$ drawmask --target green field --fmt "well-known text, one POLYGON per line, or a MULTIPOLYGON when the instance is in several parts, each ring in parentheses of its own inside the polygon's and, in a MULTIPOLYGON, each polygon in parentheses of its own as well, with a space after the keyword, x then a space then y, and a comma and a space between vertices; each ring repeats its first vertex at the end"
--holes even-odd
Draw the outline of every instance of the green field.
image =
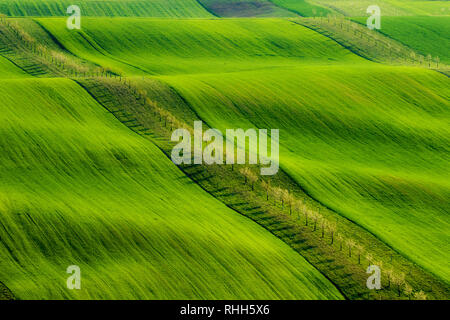
POLYGON ((200 3, 210 12, 219 17, 289 17, 296 16, 296 14, 276 5, 272 2, 268 0, 199 0, 200 3))
POLYGON ((281 167, 312 195, 331 208, 361 225, 416 262, 444 279, 449 279, 449 265, 445 253, 448 249, 449 226, 447 216, 450 191, 448 165, 448 148, 449 138, 448 122, 449 93, 447 77, 411 69, 400 70, 376 68, 316 68, 285 69, 283 74, 272 72, 251 72, 227 76, 187 77, 163 77, 165 81, 176 87, 200 116, 210 125, 223 130, 230 127, 280 128, 282 137, 281 167), (323 94, 330 85, 337 90, 332 98, 323 94))
MULTIPOLYGON (((414 17, 386 17, 382 19, 382 28, 380 31, 384 34, 396 40, 425 56, 430 54, 434 57, 438 56, 443 63, 450 64, 450 16, 434 17, 429 16, 423 17, 414 17)), ((365 19, 357 19, 364 24, 365 19)))
POLYGON ((319 16, 326 16, 333 13, 333 11, 327 7, 315 4, 314 1, 302 0, 272 0, 273 3, 279 6, 287 9, 298 14, 298 15, 306 17, 319 16))
POLYGON ((0 79, 18 78, 23 77, 27 77, 27 74, 20 69, 19 69, 11 62, 5 58, 1 56, 0 57, 0 79))
POLYGON ((57 37, 64 46, 79 56, 131 74, 140 74, 130 64, 152 75, 161 74, 160 78, 177 89, 200 117, 212 126, 221 129, 239 127, 280 128, 285 134, 282 140, 281 166, 302 186, 323 203, 366 228, 416 262, 445 280, 450 278, 449 265, 444 253, 448 250, 449 227, 446 217, 450 190, 447 167, 448 145, 448 78, 433 72, 415 68, 385 67, 370 63, 352 54, 328 39, 309 30, 282 20, 171 21, 138 21, 127 19, 115 21, 107 34, 99 21, 86 21, 83 32, 108 54, 106 58, 80 40, 79 33, 69 34, 56 19, 40 19, 41 23, 57 37), (215 33, 215 39, 220 39, 221 47, 209 45, 210 33, 215 33), (249 28, 259 41, 252 41, 246 36, 249 28), (323 94, 333 87, 333 96, 323 94))
POLYGON ((75 2, 67 0, 0 0, 0 13, 12 16, 67 16, 66 10, 71 5, 75 4, 79 6, 83 16, 112 16, 147 17, 169 17, 173 18, 184 17, 190 17, 195 18, 212 16, 195 0, 94 0, 79 0, 75 2))
POLYGON ((104 298, 157 299, 244 298, 281 298, 332 299, 341 297, 337 290, 321 275, 285 244, 260 227, 232 211, 191 183, 155 146, 130 131, 102 108, 82 89, 72 81, 55 79, 43 80, 26 79, 16 80, 1 80, 0 91, 2 95, 0 125, 2 133, 0 142, 1 154, 0 211, 2 216, 0 277, 19 299, 104 298), (81 266, 84 288, 80 292, 65 289, 66 267, 73 264, 81 266))
POLYGON ((221 73, 263 69, 283 68, 305 64, 352 63, 356 62, 365 63, 365 61, 355 56, 332 41, 314 32, 286 20, 268 19, 187 20, 121 19, 84 19, 83 28, 80 32, 70 32, 64 28, 64 21, 56 18, 37 20, 63 44, 65 48, 78 56, 108 67, 116 71, 130 75, 151 74, 221 73))
MULTIPOLYGON (((159 133, 168 131, 166 109, 189 123, 198 118, 223 132, 231 128, 257 128, 280 129, 280 176, 273 178, 289 191, 293 183, 312 205, 325 207, 332 220, 345 220, 345 227, 337 231, 347 238, 363 241, 369 254, 387 246, 403 259, 387 265, 388 255, 374 258, 388 268, 407 260, 402 269, 408 276, 422 274, 424 279, 413 279, 415 292, 423 290, 440 297, 450 289, 450 223, 448 218, 450 193, 450 84, 445 72, 414 63, 397 63, 389 59, 370 61, 339 37, 339 31, 367 42, 366 51, 377 42, 338 19, 320 19, 334 26, 333 33, 320 33, 300 24, 304 21, 321 21, 299 17, 343 14, 364 25, 368 1, 324 0, 258 0, 252 1, 222 0, 78 1, 83 13, 81 30, 66 29, 66 1, 45 0, 25 1, 0 0, 0 12, 12 16, 34 16, 33 20, 17 17, 18 26, 0 25, 0 32, 12 28, 7 38, 29 41, 13 28, 22 28, 56 55, 38 54, 34 41, 20 47, 0 41, 0 255, 0 300, 3 282, 17 299, 326 299, 365 298, 365 289, 343 289, 332 279, 341 267, 365 273, 366 261, 353 266, 344 245, 343 256, 335 258, 338 249, 319 239, 312 243, 331 255, 310 259, 316 247, 302 253, 292 243, 281 217, 279 228, 251 218, 216 195, 183 168, 177 168, 162 151, 168 142, 159 133), (50 68, 36 78, 25 72, 40 64, 58 64, 57 55, 70 56, 70 61, 91 69, 92 73, 71 73, 69 65, 50 68), (81 266, 83 291, 69 291, 66 287, 67 265, 81 266), (135 116, 152 121, 152 133, 138 136, 127 119, 135 116), (115 116, 105 109, 109 103, 120 109, 115 116), (99 66, 109 71, 109 77, 99 76, 99 66), (151 101, 141 100, 142 89, 151 101)), ((377 35, 424 55, 440 56, 441 64, 449 63, 449 6, 447 1, 384 0, 378 3, 382 8, 382 28, 377 35)), ((254 211, 263 210, 239 177, 232 180, 237 170, 227 178, 236 204, 255 201, 254 211)), ((313 236, 303 224, 298 242, 313 236)), ((360 281, 361 274, 350 274, 352 281, 360 281)), ((397 297, 391 291, 383 297, 397 297)))
POLYGON ((375 2, 368 0, 361 0, 357 1, 351 0, 312 0, 312 3, 316 3, 329 8, 338 13, 348 16, 369 16, 366 13, 367 8, 371 5, 378 5, 381 10, 382 17, 391 16, 417 16, 430 15, 437 16, 450 14, 450 7, 448 1, 436 1, 432 0, 428 1, 404 0, 379 0, 375 2))

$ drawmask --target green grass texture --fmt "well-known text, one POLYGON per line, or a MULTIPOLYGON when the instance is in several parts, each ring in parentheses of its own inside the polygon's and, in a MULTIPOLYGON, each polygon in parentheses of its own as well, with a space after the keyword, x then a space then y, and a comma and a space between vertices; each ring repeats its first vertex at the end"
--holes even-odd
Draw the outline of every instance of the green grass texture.
POLYGON ((297 16, 297 14, 274 4, 274 3, 268 0, 199 0, 200 3, 210 12, 219 17, 290 17, 297 16))
POLYGON ((77 55, 130 74, 149 74, 157 76, 177 89, 202 119, 212 126, 221 129, 242 127, 277 128, 281 130, 281 166, 315 198, 368 230, 412 260, 448 282, 450 269, 447 258, 449 226, 447 216, 450 191, 448 165, 449 80, 444 75, 420 68, 392 67, 368 62, 341 47, 331 40, 287 21, 274 19, 262 20, 234 19, 222 21, 137 21, 132 19, 87 21, 82 32, 68 33, 59 20, 41 18, 41 23, 56 36, 63 45, 77 55), (109 32, 105 31, 104 23, 110 23, 109 32))
POLYGON ((326 16, 329 14, 333 14, 333 11, 323 6, 317 5, 312 1, 304 0, 270 0, 276 5, 287 9, 301 16, 307 17, 322 16, 326 16))
POLYGON ((331 9, 337 13, 355 17, 364 16, 369 16, 366 12, 367 8, 371 5, 378 5, 380 8, 382 17, 391 16, 406 16, 429 15, 437 16, 450 14, 450 6, 448 1, 400 0, 379 0, 375 2, 370 0, 360 0, 356 1, 352 0, 310 0, 313 4, 318 4, 331 9))
MULTIPOLYGON (((440 60, 446 64, 450 64, 450 16, 416 16, 412 17, 386 17, 382 18, 382 24, 380 32, 400 42, 426 57, 429 53, 434 57, 439 56, 440 60)), ((365 23, 366 19, 356 19, 358 22, 365 23)))
POLYGON ((116 19, 84 19, 81 31, 70 31, 66 29, 64 20, 57 18, 44 18, 36 20, 60 41, 66 49, 78 56, 90 60, 119 72, 136 75, 145 74, 227 73, 252 70, 281 68, 302 65, 344 64, 365 63, 365 61, 346 50, 333 41, 313 31, 283 19, 237 19, 215 20, 165 20, 122 18, 116 19))
MULTIPOLYGON (((105 110, 85 91, 73 81, 61 79, 19 79, 12 75, 9 79, 1 79, 0 152, 0 278, 18 299, 342 299, 340 293, 330 282, 287 245, 253 222, 231 210, 198 187, 171 163, 156 146, 131 131, 105 110), (81 266, 82 290, 67 290, 66 285, 66 268, 70 265, 81 266)), ((1 62, 1 71, 6 63, 1 62)))
POLYGON ((212 16, 195 0, 94 0, 79 0, 75 2, 68 0, 0 0, 0 13, 12 16, 68 16, 67 9, 70 5, 76 5, 80 7, 82 16, 116 16, 139 17, 168 17, 172 18, 187 17, 195 18, 212 16))

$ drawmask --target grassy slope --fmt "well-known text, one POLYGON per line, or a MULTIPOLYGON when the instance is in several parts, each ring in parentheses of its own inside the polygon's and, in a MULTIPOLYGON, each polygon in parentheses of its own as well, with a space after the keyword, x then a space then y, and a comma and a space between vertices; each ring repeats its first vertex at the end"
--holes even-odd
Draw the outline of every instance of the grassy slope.
MULTIPOLYGON (((79 6, 81 10, 82 16, 110 16, 165 17, 210 17, 211 15, 195 0, 99 0, 95 1, 89 0, 78 0, 75 4, 79 6)), ((0 0, 0 12, 12 16, 67 16, 66 9, 75 2, 68 0, 0 0)))
POLYGON ((315 5, 312 1, 304 0, 272 0, 270 1, 279 6, 287 9, 300 15, 305 17, 320 16, 325 16, 332 13, 331 10, 323 6, 315 5))
POLYGON ((245 127, 280 128, 282 149, 281 166, 312 195, 326 205, 362 225, 416 262, 448 281, 450 267, 446 256, 450 226, 447 220, 450 191, 448 165, 448 137, 449 99, 448 78, 416 69, 350 68, 337 68, 287 70, 283 73, 252 72, 227 76, 179 77, 162 78, 178 89, 200 116, 212 126, 220 128, 245 127), (332 87, 333 95, 325 94, 332 87))
POLYGON ((426 1, 404 0, 379 0, 375 3, 370 0, 361 0, 357 1, 349 0, 310 0, 313 2, 330 8, 342 14, 349 16, 369 16, 366 13, 366 9, 371 5, 378 5, 381 9, 381 13, 383 17, 390 16, 401 16, 424 15, 446 15, 450 14, 450 7, 448 1, 426 1))
MULTIPOLYGON (((295 27, 283 21, 201 21, 198 25, 214 32, 217 47, 209 45, 210 35, 196 30, 192 22, 140 21, 139 25, 143 30, 127 37, 127 33, 135 22, 123 19, 107 37, 100 24, 86 24, 85 32, 109 52, 153 72, 172 75, 162 78, 177 88, 208 123, 218 128, 249 127, 280 128, 282 132, 282 167, 314 196, 327 205, 359 223, 421 265, 448 281, 450 268, 447 259, 449 226, 446 217, 450 187, 448 183, 448 128, 445 121, 448 117, 448 79, 436 73, 420 69, 385 67, 368 63, 352 55, 325 38, 299 27, 295 27), (241 29, 256 25, 260 33, 250 43, 241 29), (210 73, 182 77, 181 72, 194 74, 200 72, 210 73), (145 32, 151 32, 151 38, 145 38, 145 32), (157 32, 164 32, 165 37, 158 37, 157 32), (245 72, 243 66, 255 70, 245 72), (153 22, 159 28, 150 28, 153 22), (186 28, 179 27, 186 22, 186 28), (261 70, 263 64, 268 70, 261 70)), ((62 42, 81 55, 85 52, 54 19, 42 21, 62 42)), ((98 62, 110 63, 97 55, 98 62)))
POLYGON ((20 299, 105 298, 183 299, 188 298, 309 298, 313 299, 340 298, 339 293, 328 281, 285 244, 260 227, 228 209, 189 181, 155 146, 133 133, 100 107, 86 92, 69 80, 2 79, 1 84, 0 151, 0 214, 2 218, 0 226, 0 256, 0 278, 20 299), (78 264, 82 270, 82 291, 69 291, 65 287, 67 265, 78 264))
MULTIPOLYGON (((434 58, 436 55, 440 57, 441 61, 448 64, 450 63, 450 16, 435 17, 427 16, 422 17, 387 17, 383 18, 381 32, 394 39, 415 50, 423 55, 432 54, 434 58)), ((358 22, 365 23, 365 19, 356 19, 358 22)))
POLYGON ((28 75, 23 71, 17 67, 11 62, 2 56, 0 56, 0 79, 16 78, 25 77, 28 75))
POLYGON ((210 73, 225 73, 258 69, 288 67, 300 64, 326 64, 328 59, 330 63, 343 60, 345 64, 362 60, 338 46, 331 40, 286 20, 272 19, 257 20, 245 19, 209 20, 176 20, 178 21, 131 19, 105 19, 99 20, 85 19, 83 30, 79 32, 68 32, 62 19, 38 19, 40 23, 60 40, 67 49, 79 56, 109 67, 120 72, 139 75, 144 73, 161 74, 210 73))
POLYGON ((209 11, 220 17, 292 17, 297 15, 276 5, 268 0, 198 0, 209 11))
POLYGON ((323 6, 316 5, 309 1, 305 0, 200 0, 201 3, 211 12, 220 17, 291 17, 300 15, 303 16, 325 16, 332 11, 323 6))

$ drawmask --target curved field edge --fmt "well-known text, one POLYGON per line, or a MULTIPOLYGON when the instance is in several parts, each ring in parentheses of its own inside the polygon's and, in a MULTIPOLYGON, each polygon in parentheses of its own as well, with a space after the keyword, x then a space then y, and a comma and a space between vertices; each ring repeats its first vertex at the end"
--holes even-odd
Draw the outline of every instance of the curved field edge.
POLYGON ((338 291, 306 261, 281 241, 254 223, 230 210, 189 181, 155 146, 130 131, 99 105, 81 88, 69 80, 2 80, 1 153, 2 161, 0 190, 1 238, 0 250, 2 254, 0 278, 19 299, 306 299, 342 298, 338 291), (80 265, 82 272, 82 290, 69 291, 66 287, 66 268, 70 265, 80 265))

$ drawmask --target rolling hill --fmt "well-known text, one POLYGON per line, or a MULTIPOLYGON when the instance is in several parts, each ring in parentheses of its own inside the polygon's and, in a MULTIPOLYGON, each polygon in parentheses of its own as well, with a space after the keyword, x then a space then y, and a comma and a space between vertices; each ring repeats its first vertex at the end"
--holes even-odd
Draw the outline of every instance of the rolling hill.
POLYGON ((36 20, 68 50, 78 56, 110 68, 116 72, 131 75, 156 74, 217 73, 229 73, 248 70, 281 68, 303 64, 320 64, 365 62, 331 40, 287 20, 275 19, 179 20, 135 19, 128 18, 114 19, 84 19, 82 31, 70 32, 64 27, 64 20, 40 18, 36 20))
MULTIPOLYGON (((65 9, 70 2, 51 0, 0 0, 0 13, 21 18, 9 19, 14 25, 0 42, 0 131, 0 298, 14 296, 19 299, 336 299, 365 297, 365 262, 361 252, 379 254, 366 261, 382 264, 397 255, 397 260, 384 266, 383 273, 402 264, 403 276, 410 277, 415 291, 424 290, 433 298, 447 296, 450 289, 449 236, 450 183, 449 158, 450 87, 448 77, 421 64, 390 58, 393 40, 381 47, 375 38, 353 28, 347 18, 305 19, 299 16, 345 15, 362 24, 369 1, 331 0, 147 0, 78 1, 83 13, 82 30, 67 30, 65 9), (280 175, 271 180, 292 192, 292 187, 332 223, 338 221, 338 234, 361 242, 358 260, 351 262, 351 243, 341 240, 340 248, 315 235, 299 217, 297 223, 284 201, 277 209, 277 196, 270 200, 259 179, 256 192, 250 192, 238 173, 212 169, 194 179, 185 167, 178 168, 166 157, 168 141, 157 134, 180 122, 170 120, 171 112, 189 124, 196 119, 222 131, 231 128, 257 128, 280 129, 280 175), (81 265, 83 286, 81 291, 66 290, 67 265, 81 265), (312 25, 319 21, 335 27, 318 33, 312 25), (213 173, 231 187, 204 181, 213 173), (245 203, 255 213, 247 214, 236 208, 245 203), (370 52, 371 56, 354 49, 362 43, 370 52), (342 38, 355 36, 360 40, 349 44, 342 38), (37 42, 53 51, 38 51, 37 42), (83 65, 74 74, 70 64, 83 65), (26 29, 30 36, 20 33, 20 27, 26 29), (384 50, 386 55, 379 59, 375 56, 384 50), (219 191, 211 192, 208 183, 219 191), (262 193, 262 202, 255 198, 262 193)), ((376 37, 389 37, 420 54, 437 56, 448 64, 448 1, 382 0, 382 28, 376 37)), ((368 298, 398 298, 390 279, 386 295, 368 294, 368 298)))
POLYGON ((272 0, 273 3, 279 6, 298 14, 299 15, 304 17, 325 16, 329 14, 333 14, 332 10, 324 6, 315 4, 314 1, 304 0, 272 0))
POLYGON ((0 278, 18 299, 61 299, 65 298, 124 299, 274 298, 334 299, 343 297, 325 278, 285 244, 249 220, 232 211, 193 184, 153 145, 124 126, 92 99, 90 95, 73 81, 61 79, 10 79, 1 79, 1 154, 0 211, 1 217, 0 242, 0 278), (74 263, 82 269, 82 291, 66 290, 66 268, 74 263))
POLYGON ((362 16, 367 16, 366 11, 369 6, 375 4, 379 6, 381 10, 382 17, 393 16, 418 16, 431 15, 433 16, 450 15, 450 7, 448 1, 438 1, 430 0, 432 1, 424 0, 420 1, 410 0, 379 0, 375 2, 368 0, 362 0, 358 1, 348 0, 309 0, 313 3, 319 4, 325 7, 327 7, 340 14, 347 16, 359 17, 362 16))
POLYGON ((448 207, 449 186, 447 182, 448 130, 445 120, 448 116, 448 77, 420 68, 387 67, 369 62, 354 55, 327 38, 311 31, 283 20, 250 21, 237 19, 222 21, 136 21, 125 19, 115 22, 116 29, 106 34, 98 21, 94 24, 87 21, 84 32, 89 38, 89 45, 82 41, 80 33, 68 33, 57 20, 41 19, 40 23, 57 37, 62 44, 77 55, 131 74, 152 74, 173 86, 187 101, 197 114, 209 124, 220 129, 240 127, 279 128, 284 132, 281 166, 304 188, 319 201, 365 228, 429 271, 448 281, 450 269, 444 255, 448 248, 447 235, 450 228, 445 218, 448 207), (255 25, 256 41, 249 41, 243 32, 255 25), (215 33, 215 45, 209 44, 210 38, 206 30, 215 33), (93 49, 92 43, 105 51, 102 55, 93 49), (131 35, 127 30, 140 30, 131 35), (151 34, 147 39, 145 29, 151 34))
POLYGON ((289 17, 296 16, 296 14, 276 5, 272 2, 268 0, 199 0, 200 3, 210 12, 219 17, 289 17))
POLYGON ((68 16, 66 10, 70 5, 75 4, 79 6, 83 16, 118 16, 141 17, 168 17, 177 18, 182 17, 203 18, 212 16, 195 0, 94 0, 80 0, 75 3, 73 1, 65 0, 0 0, 0 12, 9 16, 68 16))
MULTIPOLYGON (((380 32, 396 40, 425 56, 431 54, 434 59, 437 55, 443 63, 450 64, 450 58, 449 54, 450 50, 450 16, 415 16, 411 17, 384 17, 382 21, 382 28, 380 32)), ((365 23, 365 19, 354 19, 361 23, 365 23)))

